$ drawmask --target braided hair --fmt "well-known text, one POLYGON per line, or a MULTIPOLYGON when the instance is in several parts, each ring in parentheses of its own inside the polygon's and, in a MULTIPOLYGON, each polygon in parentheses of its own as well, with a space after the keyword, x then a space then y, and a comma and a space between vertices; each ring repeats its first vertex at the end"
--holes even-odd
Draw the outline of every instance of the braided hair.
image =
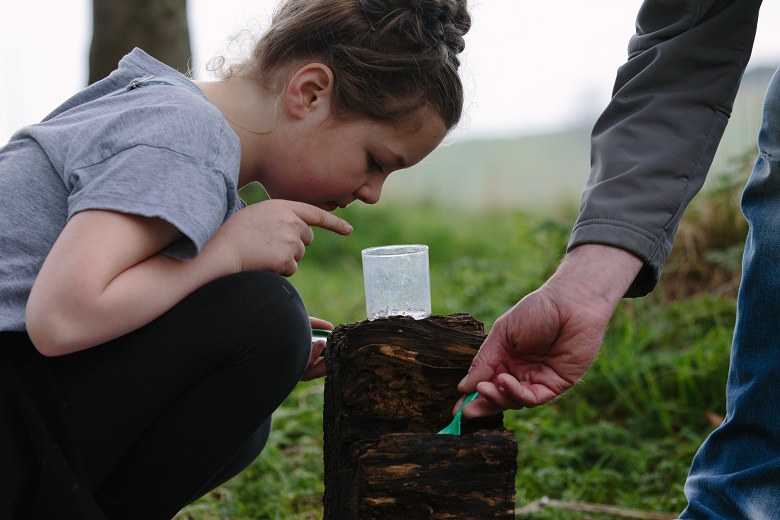
POLYGON ((464 36, 472 24, 465 0, 286 0, 278 6, 269 28, 256 43, 250 59, 239 67, 240 73, 252 74, 266 89, 280 89, 297 66, 317 60, 332 68, 334 79, 333 111, 339 117, 365 117, 381 122, 399 121, 413 114, 421 107, 428 106, 441 116, 448 130, 459 122, 463 107, 463 87, 458 71, 460 64, 459 55, 465 48, 464 36))

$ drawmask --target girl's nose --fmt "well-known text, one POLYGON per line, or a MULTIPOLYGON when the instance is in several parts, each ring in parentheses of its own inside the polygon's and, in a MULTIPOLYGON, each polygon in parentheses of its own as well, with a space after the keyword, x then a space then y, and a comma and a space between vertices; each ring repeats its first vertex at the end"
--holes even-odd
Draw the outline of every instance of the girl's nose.
POLYGON ((376 204, 380 199, 385 177, 373 179, 363 185, 355 192, 355 196, 365 204, 376 204))

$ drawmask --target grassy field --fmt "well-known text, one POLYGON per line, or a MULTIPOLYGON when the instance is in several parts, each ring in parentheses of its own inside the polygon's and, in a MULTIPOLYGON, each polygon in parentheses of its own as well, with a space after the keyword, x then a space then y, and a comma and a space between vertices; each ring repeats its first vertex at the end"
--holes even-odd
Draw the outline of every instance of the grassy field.
MULTIPOLYGON (((697 200, 686 217, 664 279, 653 296, 622 302, 613 319, 600 356, 581 383, 561 398, 540 408, 507 412, 504 425, 515 432, 519 446, 516 500, 518 508, 546 496, 557 501, 590 503, 657 512, 678 512, 686 505, 682 488, 694 452, 725 412, 724 390, 735 311, 734 291, 739 274, 739 246, 746 232, 736 207, 739 179, 736 175, 697 200)), ((354 234, 346 239, 319 230, 292 280, 305 298, 310 314, 338 323, 349 323, 365 319, 360 250, 368 246, 397 243, 424 243, 430 246, 433 313, 469 312, 489 327, 495 319, 526 293, 536 288, 553 272, 563 254, 573 218, 571 214, 556 219, 535 217, 521 212, 472 213, 455 208, 382 205, 371 208, 354 206, 340 213, 356 228, 354 234)), ((180 513, 179 520, 232 519, 317 519, 322 517, 321 498, 323 494, 322 431, 323 380, 300 384, 276 414, 270 446, 246 472, 180 513)), ((549 507, 525 517, 536 519, 586 519, 589 513, 549 507)), ((613 518, 604 513, 596 518, 613 518)))

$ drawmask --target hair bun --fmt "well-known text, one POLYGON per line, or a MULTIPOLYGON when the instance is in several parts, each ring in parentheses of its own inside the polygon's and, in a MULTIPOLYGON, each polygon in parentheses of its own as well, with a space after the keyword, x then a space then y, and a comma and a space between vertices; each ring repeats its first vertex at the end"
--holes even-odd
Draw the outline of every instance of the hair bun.
POLYGON ((293 64, 314 60, 330 67, 335 79, 331 104, 336 115, 356 115, 382 122, 409 122, 411 117, 417 118, 422 108, 433 110, 441 116, 447 129, 453 128, 461 117, 463 106, 463 87, 458 70, 460 66, 459 55, 465 48, 464 36, 472 26, 466 0, 283 0, 275 12, 271 26, 256 44, 247 66, 247 74, 257 79, 270 92, 282 91, 293 64))
POLYGON ((427 32, 437 40, 446 44, 457 55, 464 50, 465 46, 464 36, 470 28, 471 23, 470 16, 467 10, 465 0, 429 0, 421 2, 412 2, 420 10, 427 32))
POLYGON ((457 55, 465 49, 464 35, 470 30, 471 22, 466 0, 358 0, 373 31, 386 34, 393 33, 405 39, 410 47, 419 48, 444 45, 446 52, 458 65, 457 55))

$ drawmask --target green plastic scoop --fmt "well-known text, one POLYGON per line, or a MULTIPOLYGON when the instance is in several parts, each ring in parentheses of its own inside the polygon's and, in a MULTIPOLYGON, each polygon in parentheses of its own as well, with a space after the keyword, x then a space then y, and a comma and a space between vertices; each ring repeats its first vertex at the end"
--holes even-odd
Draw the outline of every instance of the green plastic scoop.
POLYGON ((467 395, 454 417, 451 423, 442 430, 437 433, 442 434, 450 434, 460 436, 461 432, 461 428, 462 410, 465 405, 479 396, 477 391, 467 395))

